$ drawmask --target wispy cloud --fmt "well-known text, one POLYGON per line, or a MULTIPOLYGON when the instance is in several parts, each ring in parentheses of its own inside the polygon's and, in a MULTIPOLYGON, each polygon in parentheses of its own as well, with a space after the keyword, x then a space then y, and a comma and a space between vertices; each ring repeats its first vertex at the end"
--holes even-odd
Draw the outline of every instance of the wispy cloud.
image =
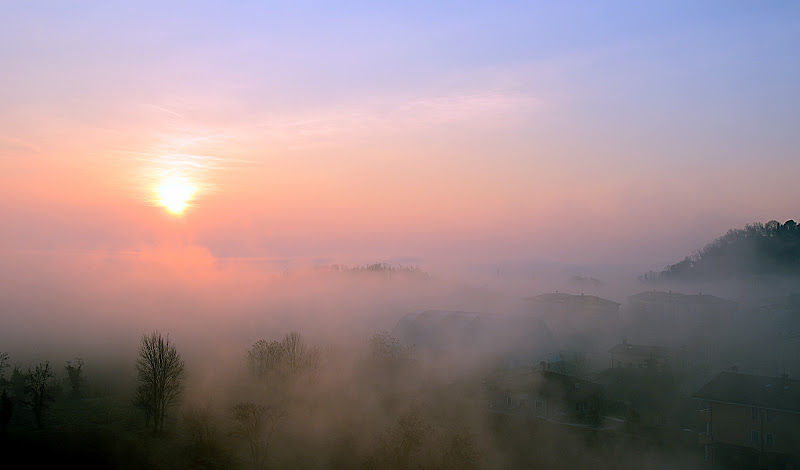
POLYGON ((184 135, 175 137, 162 137, 159 143, 148 149, 137 152, 130 152, 129 156, 139 162, 138 169, 133 175, 133 179, 141 194, 140 198, 147 203, 154 205, 158 203, 154 188, 168 178, 176 178, 190 183, 198 195, 209 193, 215 189, 215 178, 214 173, 228 169, 235 165, 240 165, 248 163, 240 159, 228 158, 223 155, 213 155, 203 154, 192 152, 207 148, 219 148, 225 139, 204 135, 184 135))
POLYGON ((315 140, 345 139, 364 132, 400 133, 437 126, 475 122, 484 122, 500 115, 510 120, 542 108, 543 102, 530 96, 499 91, 484 91, 422 97, 403 100, 369 102, 330 108, 310 109, 263 120, 256 127, 266 138, 287 142, 295 141, 300 144, 306 145, 315 140))
POLYGON ((21 153, 34 153, 36 154, 41 153, 41 148, 37 145, 26 140, 11 136, 5 135, 0 135, 0 157, 1 159, 6 152, 18 154, 21 153))

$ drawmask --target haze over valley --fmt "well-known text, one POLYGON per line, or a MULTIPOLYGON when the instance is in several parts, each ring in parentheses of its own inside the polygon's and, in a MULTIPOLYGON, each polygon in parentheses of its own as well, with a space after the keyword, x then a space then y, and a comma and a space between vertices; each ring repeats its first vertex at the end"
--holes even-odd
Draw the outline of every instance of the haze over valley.
POLYGON ((0 460, 10 468, 227 469, 414 469, 623 468, 800 469, 800 159, 800 87, 800 7, 790 2, 579 2, 563 6, 537 2, 346 3, 304 2, 9 2, 0 5, 0 163, 0 460))

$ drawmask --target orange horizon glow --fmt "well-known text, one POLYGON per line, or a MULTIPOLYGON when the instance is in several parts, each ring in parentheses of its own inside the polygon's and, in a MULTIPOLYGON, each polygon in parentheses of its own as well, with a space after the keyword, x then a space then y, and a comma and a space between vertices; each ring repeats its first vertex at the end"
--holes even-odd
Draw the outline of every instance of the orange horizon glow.
POLYGON ((653 263, 654 270, 676 261, 731 228, 754 222, 795 218, 800 197, 798 149, 796 85, 796 7, 749 5, 722 19, 714 8, 646 7, 619 16, 586 1, 589 13, 576 14, 575 7, 520 5, 514 8, 456 7, 469 29, 453 29, 452 14, 405 14, 375 6, 367 30, 360 11, 322 5, 302 13, 259 4, 195 8, 161 2, 159 15, 137 3, 125 7, 86 3, 81 9, 41 9, 36 3, 16 1, 0 52, 4 63, 16 64, 1 75, 0 146, 0 250, 132 250, 177 240, 206 247, 212 254, 260 257, 344 257, 439 256, 446 250, 456 261, 474 256, 507 259, 527 256, 579 263, 653 263), (753 15, 763 15, 764 22, 754 26, 753 15), (272 29, 273 19, 287 27, 272 29))

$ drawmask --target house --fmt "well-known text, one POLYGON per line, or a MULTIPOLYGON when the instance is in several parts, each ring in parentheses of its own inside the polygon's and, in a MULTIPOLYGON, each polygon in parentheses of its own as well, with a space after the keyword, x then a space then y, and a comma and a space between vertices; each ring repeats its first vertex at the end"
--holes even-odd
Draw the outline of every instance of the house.
POLYGON ((783 339, 796 339, 800 338, 800 306, 795 296, 793 301, 793 296, 789 296, 789 301, 777 302, 772 302, 761 305, 758 309, 758 323, 768 323, 777 336, 783 339))
POLYGON ((737 302, 702 293, 689 295, 681 293, 657 291, 653 290, 639 293, 628 297, 629 303, 626 307, 626 323, 628 330, 626 334, 644 338, 651 343, 682 344, 696 350, 695 356, 702 362, 713 362, 712 358, 724 356, 726 352, 717 347, 719 343, 707 342, 708 328, 713 328, 719 338, 736 334, 740 329, 738 312, 740 307, 737 302))
POLYGON ((607 412, 610 416, 624 419, 624 425, 628 431, 642 436, 657 437, 663 441, 670 432, 691 427, 696 421, 696 402, 689 397, 690 393, 683 392, 683 379, 671 369, 650 367, 636 368, 623 367, 607 369, 589 376, 590 380, 603 386, 605 391, 607 412))
POLYGON ((529 314, 545 323, 550 327, 562 348, 574 349, 579 348, 592 351, 596 350, 599 345, 606 343, 606 339, 598 336, 598 331, 608 331, 615 328, 619 321, 619 314, 620 304, 615 302, 591 295, 575 295, 555 292, 542 294, 525 299, 526 307, 529 314))
POLYGON ((566 316, 576 317, 585 320, 593 319, 610 320, 616 320, 619 315, 620 304, 615 302, 591 295, 575 295, 555 292, 557 293, 547 293, 525 299, 536 315, 540 316, 547 322, 547 318, 562 318, 566 316))
POLYGON ((689 295, 680 293, 657 291, 653 290, 639 293, 628 297, 630 313, 635 319, 658 325, 671 324, 692 324, 718 322, 732 319, 738 310, 738 302, 706 294, 689 295))
POLYGON ((790 380, 786 375, 779 377, 758 376, 731 372, 721 372, 692 396, 702 401, 703 405, 700 414, 704 429, 698 437, 704 448, 706 460, 717 462, 727 467, 800 469, 800 380, 790 380))
POLYGON ((611 356, 611 368, 625 368, 660 367, 672 367, 678 363, 678 356, 677 351, 671 348, 656 346, 631 344, 624 340, 615 346, 608 351, 611 356))
POLYGON ((462 364, 489 359, 501 359, 517 364, 530 365, 535 363, 547 349, 552 347, 552 334, 543 322, 528 315, 497 314, 493 313, 438 310, 428 310, 409 313, 400 319, 392 332, 400 341, 426 353, 450 355, 459 357, 462 364))
POLYGON ((491 391, 490 404, 494 411, 562 423, 579 423, 596 425, 600 423, 605 411, 605 400, 603 387, 598 384, 567 375, 545 370, 541 365, 538 370, 525 369, 506 372, 494 380, 491 391))

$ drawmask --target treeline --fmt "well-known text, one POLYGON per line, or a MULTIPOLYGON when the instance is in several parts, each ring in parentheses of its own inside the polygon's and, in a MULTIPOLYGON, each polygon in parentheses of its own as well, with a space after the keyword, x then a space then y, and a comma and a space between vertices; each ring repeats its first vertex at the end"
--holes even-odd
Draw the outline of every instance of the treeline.
MULTIPOLYGON (((459 408, 448 418, 443 416, 437 393, 420 391, 416 384, 428 382, 413 350, 385 331, 378 331, 348 355, 333 347, 321 348, 308 342, 295 330, 276 340, 260 339, 249 345, 239 365, 227 364, 229 371, 214 373, 217 378, 213 386, 190 380, 192 365, 185 362, 175 342, 157 331, 142 336, 134 365, 135 381, 128 392, 118 389, 111 398, 88 391, 83 359, 66 362, 61 379, 47 361, 25 369, 9 365, 9 354, 0 353, 0 454, 7 454, 5 461, 28 460, 36 466, 49 466, 57 462, 78 462, 85 468, 283 468, 287 467, 405 469, 424 467, 434 469, 479 469, 483 453, 476 431, 462 418, 471 409, 459 408), (18 450, 22 449, 38 449, 35 458, 18 450)), ((193 368, 196 376, 210 371, 193 368)))
MULTIPOLYGON (((643 437, 592 428, 567 426, 507 412, 491 406, 497 395, 507 396, 518 386, 498 382, 495 366, 481 367, 460 375, 450 375, 454 358, 427 355, 382 330, 346 346, 310 344, 298 331, 256 340, 241 347, 239 356, 217 361, 212 358, 185 362, 177 343, 157 331, 141 337, 136 359, 106 372, 116 385, 113 389, 97 388, 103 376, 79 359, 65 363, 57 372, 46 361, 27 368, 9 365, 9 355, 0 353, 0 381, 3 425, 10 424, 0 435, 0 457, 7 468, 99 468, 138 469, 191 468, 220 470, 284 468, 476 470, 480 468, 645 468, 678 450, 671 442, 650 450, 642 447, 643 437)), ((552 370, 582 376, 587 368, 586 355, 562 352, 552 370)))
POLYGON ((416 265, 394 265, 382 262, 378 262, 362 265, 351 266, 336 264, 327 265, 323 269, 333 272, 376 274, 390 275, 394 274, 405 275, 412 277, 428 278, 429 274, 416 265))
POLYGON ((18 364, 14 365, 9 377, 6 377, 6 370, 11 367, 8 353, 0 353, 0 435, 4 434, 16 407, 17 411, 24 407, 31 411, 37 428, 43 428, 43 416, 59 394, 63 392, 69 397, 76 398, 81 396, 85 383, 85 377, 83 373, 84 362, 81 358, 77 358, 73 361, 67 361, 64 367, 65 376, 62 380, 58 380, 49 360, 24 369, 18 364))
POLYGON ((675 264, 668 266, 660 272, 650 271, 639 278, 644 281, 671 280, 703 280, 746 277, 756 275, 800 275, 800 226, 793 220, 789 220, 782 224, 774 220, 765 224, 761 223, 747 224, 744 229, 732 229, 697 252, 675 264))

